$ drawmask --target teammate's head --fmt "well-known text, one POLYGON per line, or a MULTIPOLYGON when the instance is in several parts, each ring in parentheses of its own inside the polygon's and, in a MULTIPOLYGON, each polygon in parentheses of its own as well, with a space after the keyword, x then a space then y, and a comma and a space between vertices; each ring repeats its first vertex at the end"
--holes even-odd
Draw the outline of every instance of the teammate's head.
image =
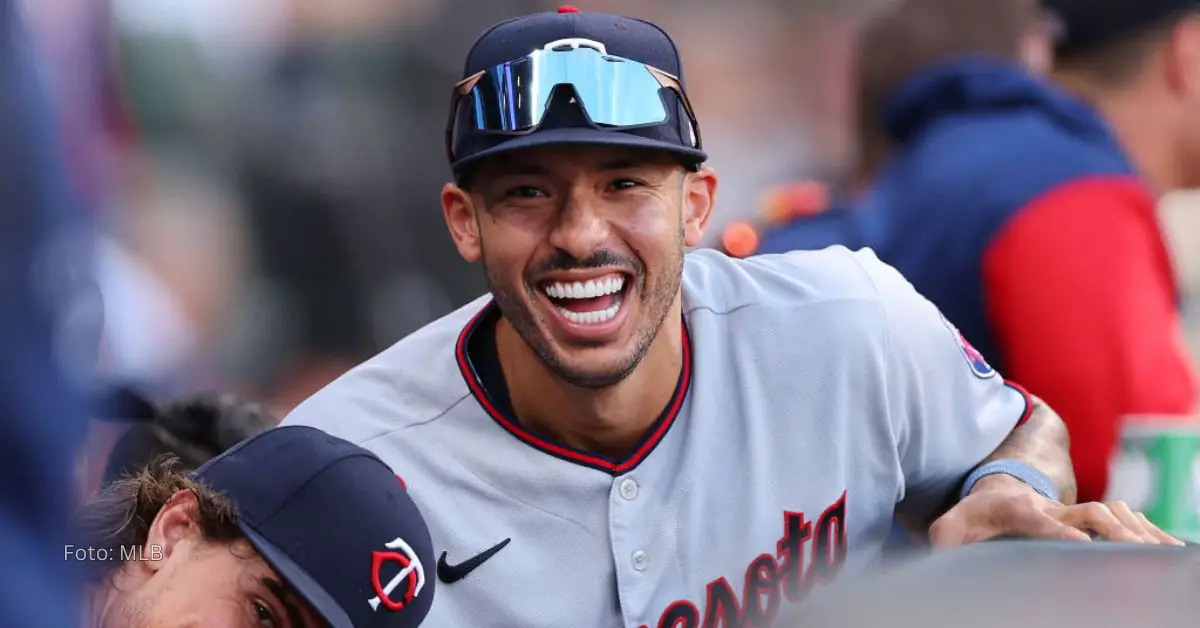
POLYGON ((443 212, 459 252, 469 261, 483 261, 491 291, 507 321, 551 370, 577 386, 604 387, 622 380, 640 362, 678 302, 685 247, 698 245, 712 209, 716 175, 705 166, 696 119, 684 91, 679 57, 671 38, 657 26, 631 18, 566 9, 509 20, 492 27, 474 44, 465 63, 464 80, 454 92, 447 134, 447 150, 456 181, 443 188, 443 212))
MULTIPOLYGON (((94 611, 106 620, 100 625, 171 626, 193 623, 224 626, 305 625, 316 621, 315 611, 293 591, 253 548, 238 529, 231 501, 175 469, 174 459, 157 463, 104 489, 81 513, 90 544, 78 546, 94 556, 79 556, 93 568, 104 572, 104 610, 94 611), (292 614, 299 616, 302 622, 293 621, 292 614), (120 563, 113 556, 125 558, 120 563)), ((72 561, 77 546, 68 546, 72 561)))
POLYGON ((856 97, 858 108, 859 163, 855 176, 859 185, 865 185, 885 158, 888 142, 883 126, 884 108, 894 92, 917 73, 950 57, 967 54, 985 56, 1020 64, 1038 73, 1050 70, 1052 33, 1036 0, 905 0, 871 16, 858 34, 856 56, 856 97))
POLYGON ((1063 27, 1063 35, 1056 50, 1055 76, 1069 89, 1099 106, 1133 152, 1141 167, 1161 187, 1193 187, 1200 184, 1200 0, 1044 0, 1048 8, 1057 15, 1063 27))
POLYGON ((313 428, 292 426, 270 430, 246 441, 186 476, 170 461, 156 463, 107 487, 78 513, 79 544, 66 547, 66 559, 80 562, 94 585, 89 621, 104 626, 291 626, 381 626, 410 627, 420 625, 432 602, 434 582, 423 573, 433 558, 427 525, 391 470, 369 452, 313 428))

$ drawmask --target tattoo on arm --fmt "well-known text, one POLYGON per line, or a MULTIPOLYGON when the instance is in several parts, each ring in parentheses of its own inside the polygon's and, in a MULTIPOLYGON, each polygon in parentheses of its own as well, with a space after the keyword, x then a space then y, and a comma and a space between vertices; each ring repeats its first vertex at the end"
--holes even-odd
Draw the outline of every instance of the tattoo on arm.
POLYGON ((1050 407, 1037 397, 1032 397, 1033 409, 1026 423, 1011 432, 995 451, 985 459, 984 463, 1000 459, 1018 459, 1044 472, 1054 483, 1059 492, 1060 500, 1069 505, 1077 502, 1077 488, 1069 451, 1069 434, 1063 421, 1050 407))
MULTIPOLYGON (((1032 397, 1033 406, 1029 419, 1022 425, 1011 432, 1008 436, 979 466, 998 459, 1017 459, 1033 466, 1047 475, 1055 483, 1061 502, 1067 505, 1075 504, 1077 500, 1077 490, 1073 468, 1069 454, 1069 434, 1061 418, 1047 405, 1036 397, 1032 397)), ((902 526, 919 535, 925 534, 930 524, 958 502, 958 491, 953 491, 947 497, 945 502, 925 519, 914 519, 897 512, 896 519, 902 526)), ((985 477, 977 486, 982 487, 990 484, 985 477)))

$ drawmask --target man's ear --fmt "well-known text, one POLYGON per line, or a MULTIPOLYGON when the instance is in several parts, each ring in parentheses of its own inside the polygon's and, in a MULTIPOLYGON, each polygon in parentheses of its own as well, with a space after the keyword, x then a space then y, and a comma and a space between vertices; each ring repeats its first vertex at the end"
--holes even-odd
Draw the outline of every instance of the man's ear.
POLYGON ((452 239, 461 256, 468 262, 473 263, 481 260, 482 254, 478 222, 475 215, 477 210, 468 191, 453 183, 448 183, 443 187, 441 198, 444 217, 452 239))
POLYGON ((168 558, 186 541, 198 541, 201 533, 197 524, 199 513, 199 505, 195 494, 190 490, 185 489, 178 492, 169 499, 156 516, 150 527, 144 547, 143 555, 148 559, 142 562, 152 571, 160 569, 168 558))
POLYGON ((711 217, 718 183, 717 175, 712 168, 704 166, 697 172, 688 172, 684 174, 685 180, 683 188, 684 234, 685 245, 689 248, 699 246, 711 217))
POLYGON ((1023 34, 1020 40, 1020 56, 1022 64, 1033 73, 1040 75, 1048 75, 1053 71, 1054 51, 1054 36, 1050 24, 1029 29, 1023 34))
POLYGON ((1172 31, 1170 39, 1162 48, 1161 53, 1166 56, 1168 82, 1175 91, 1184 95, 1194 102, 1200 98, 1200 14, 1191 15, 1180 21, 1172 31))

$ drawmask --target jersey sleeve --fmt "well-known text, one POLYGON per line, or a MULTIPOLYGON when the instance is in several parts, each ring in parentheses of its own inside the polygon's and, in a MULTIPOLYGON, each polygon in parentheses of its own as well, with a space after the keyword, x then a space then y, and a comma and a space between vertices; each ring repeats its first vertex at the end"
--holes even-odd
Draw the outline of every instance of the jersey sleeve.
POLYGON ((1155 214, 1155 198, 1136 179, 1094 177, 1058 187, 1031 203, 1001 232, 984 256, 983 277, 989 317, 1010 374, 1058 411, 1069 428, 1081 502, 1104 499, 1110 462, 1123 415, 1144 413, 1181 414, 1193 410, 1197 394, 1194 371, 1184 345, 1172 269, 1155 214))
POLYGON ((1023 388, 1006 382, 931 302, 921 296, 899 272, 879 261, 871 252, 858 253, 878 292, 886 315, 886 392, 889 423, 894 433, 903 478, 904 494, 896 512, 913 521, 926 521, 959 486, 966 475, 996 449, 1011 431, 1028 419, 1033 402, 1023 388))

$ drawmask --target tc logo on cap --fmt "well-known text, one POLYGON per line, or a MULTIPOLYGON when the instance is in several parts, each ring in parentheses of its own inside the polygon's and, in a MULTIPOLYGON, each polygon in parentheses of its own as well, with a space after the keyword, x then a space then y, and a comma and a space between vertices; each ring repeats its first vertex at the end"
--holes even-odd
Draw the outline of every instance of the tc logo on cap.
POLYGON ((423 565, 416 553, 403 539, 398 537, 384 546, 389 549, 399 551, 374 551, 372 558, 372 583, 376 596, 368 601, 373 611, 378 609, 381 604, 389 611, 399 611, 412 602, 419 595, 425 584, 425 573, 423 565), (400 569, 388 582, 385 587, 381 582, 382 572, 385 563, 397 563, 400 569), (399 598, 392 597, 395 592, 399 598))

